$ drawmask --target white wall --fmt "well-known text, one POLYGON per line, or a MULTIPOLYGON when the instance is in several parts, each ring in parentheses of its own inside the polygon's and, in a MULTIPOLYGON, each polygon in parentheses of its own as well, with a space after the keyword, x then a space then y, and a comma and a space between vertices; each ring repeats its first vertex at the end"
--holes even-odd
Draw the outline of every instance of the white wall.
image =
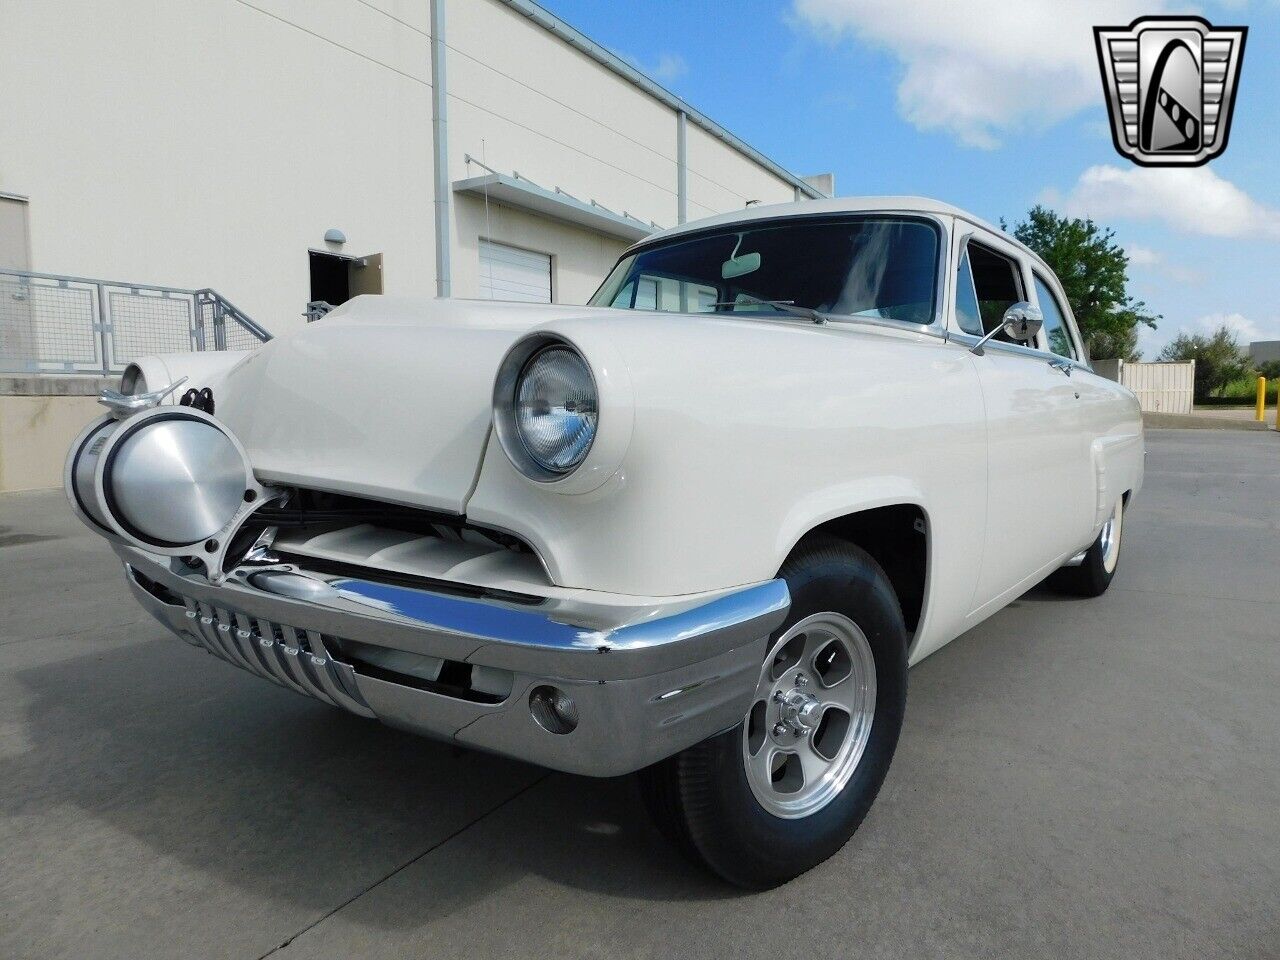
MULTIPOLYGON (((0 146, 0 191, 29 196, 32 270, 179 287, 213 287, 275 333, 299 323, 309 292, 308 253, 332 226, 347 233, 346 254, 383 253, 385 292, 431 295, 435 293, 430 0, 125 0, 107 3, 33 1, 4 5, 0 85, 5 108, 0 146)), ((449 182, 484 172, 463 162, 469 152, 493 167, 665 226, 677 220, 676 114, 669 108, 497 0, 447 0, 449 182)), ((587 230, 504 208, 482 217, 474 199, 453 196, 454 295, 476 296, 480 236, 553 254, 557 300, 579 303, 592 293, 625 244, 587 230)), ((690 218, 794 196, 790 185, 690 123, 688 130, 690 218)))
MULTIPOLYGON (((29 195, 33 270, 175 286, 214 287, 271 330, 298 323, 309 292, 307 248, 323 248, 322 236, 331 225, 346 231, 348 253, 386 252, 384 270, 399 292, 433 293, 432 242, 430 51, 426 38, 351 0, 252 0, 264 13, 231 0, 168 0, 164 3, 31 2, 6 7, 0 77, 5 107, 0 149, 0 190, 29 195), (305 32, 301 27, 341 38, 352 53, 305 32), (288 26, 269 13, 297 22, 288 26)), ((397 16, 425 8, 425 3, 396 3, 397 16)))
POLYGON ((583 200, 593 199, 619 213, 623 210, 666 226, 676 223, 676 113, 502 3, 472 0, 448 0, 449 163, 451 181, 484 172, 474 167, 468 172, 462 157, 468 153, 501 172, 515 171, 549 189, 559 185, 583 200))
POLYGON ((689 124, 687 135, 688 196, 688 218, 692 220, 744 207, 749 200, 764 204, 794 201, 794 187, 752 161, 699 127, 689 124))

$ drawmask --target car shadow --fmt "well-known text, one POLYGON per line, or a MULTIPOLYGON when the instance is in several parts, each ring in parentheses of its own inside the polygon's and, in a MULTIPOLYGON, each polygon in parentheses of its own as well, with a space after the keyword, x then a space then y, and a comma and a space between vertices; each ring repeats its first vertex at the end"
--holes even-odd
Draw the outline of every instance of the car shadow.
POLYGON ((1093 598, 1076 595, 1054 588, 1047 581, 1043 581, 1023 594, 1006 607, 1015 608, 1024 602, 1038 603, 1049 602, 1059 603, 1064 602, 1070 603, 1093 598))
MULTIPOLYGON (((566 776, 410 735, 336 710, 253 678, 173 639, 155 639, 14 671, 26 707, 21 726, 26 749, 0 757, 0 817, 38 819, 45 810, 69 808, 85 822, 84 833, 123 831, 172 868, 179 886, 216 888, 227 883, 259 896, 322 913, 408 865, 405 875, 430 888, 433 916, 441 916, 530 873, 573 888, 644 900, 720 898, 734 893, 685 863, 648 823, 631 778, 599 780, 566 776), (450 861, 457 850, 470 850, 465 870, 450 861)), ((413 910, 380 917, 379 922, 420 924, 423 918, 413 910)), ((85 868, 125 871, 126 865, 94 862, 85 868)), ((156 908, 166 891, 154 890, 147 895, 156 908)))

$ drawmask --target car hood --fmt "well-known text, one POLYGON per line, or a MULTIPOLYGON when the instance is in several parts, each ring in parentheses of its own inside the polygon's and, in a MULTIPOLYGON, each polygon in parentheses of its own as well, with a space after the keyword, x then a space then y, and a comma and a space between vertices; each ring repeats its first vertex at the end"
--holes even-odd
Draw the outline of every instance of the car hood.
POLYGON ((618 311, 558 305, 368 296, 354 299, 313 324, 270 341, 231 370, 215 396, 217 414, 240 438, 260 479, 376 498, 461 514, 477 477, 491 425, 492 389, 497 366, 508 348, 525 332, 548 321, 618 311))

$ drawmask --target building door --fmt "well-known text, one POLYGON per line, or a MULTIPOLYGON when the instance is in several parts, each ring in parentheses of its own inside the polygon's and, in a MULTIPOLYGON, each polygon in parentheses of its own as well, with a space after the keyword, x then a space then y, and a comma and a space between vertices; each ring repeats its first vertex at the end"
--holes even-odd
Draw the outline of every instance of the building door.
POLYGON ((535 252, 482 239, 480 243, 480 297, 484 299, 551 303, 553 293, 550 255, 535 252))
POLYGON ((0 268, 28 271, 31 269, 28 212, 28 202, 23 199, 0 195, 0 268))
MULTIPOLYGON (((31 287, 20 277, 0 274, 0 371, 25 372, 38 368, 37 341, 31 298, 31 287)), ((0 271, 7 270, 27 271, 31 270, 28 212, 28 204, 24 199, 0 195, 0 271)))
POLYGON ((362 257, 354 257, 314 251, 309 251, 310 269, 310 300, 306 314, 309 320, 314 320, 353 297, 365 294, 379 294, 383 293, 382 272, 383 254, 374 254, 362 257))

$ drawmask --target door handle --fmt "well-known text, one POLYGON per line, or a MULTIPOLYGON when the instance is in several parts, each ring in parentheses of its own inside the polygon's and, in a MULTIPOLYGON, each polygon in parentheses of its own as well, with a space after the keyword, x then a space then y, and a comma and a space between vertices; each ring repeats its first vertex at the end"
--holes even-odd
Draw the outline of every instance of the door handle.
POLYGON ((1072 373, 1074 364, 1069 359, 1063 358, 1055 358, 1048 361, 1048 365, 1052 368, 1061 372, 1070 377, 1072 373))

